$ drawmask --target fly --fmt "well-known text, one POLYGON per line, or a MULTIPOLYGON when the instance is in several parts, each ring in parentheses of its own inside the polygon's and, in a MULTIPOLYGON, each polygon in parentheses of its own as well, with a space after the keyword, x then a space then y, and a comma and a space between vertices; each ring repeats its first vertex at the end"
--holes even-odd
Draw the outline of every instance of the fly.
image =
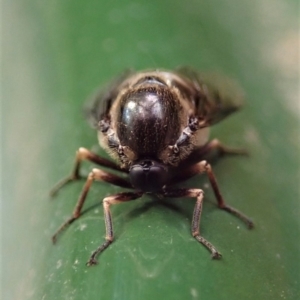
POLYGON ((244 150, 228 148, 216 139, 209 141, 209 127, 221 121, 241 107, 241 93, 230 80, 226 79, 209 78, 197 72, 187 68, 182 68, 175 71, 163 71, 159 70, 136 72, 129 72, 117 79, 101 92, 97 94, 88 112, 93 124, 97 130, 99 143, 110 155, 113 161, 101 157, 85 148, 80 148, 76 153, 74 168, 70 175, 58 183, 51 191, 52 197, 67 183, 81 179, 80 169, 82 161, 86 160, 103 167, 127 174, 127 179, 98 168, 92 169, 87 178, 71 217, 58 228, 52 239, 55 244, 59 234, 74 221, 79 218, 91 185, 95 181, 103 181, 132 191, 122 192, 103 198, 103 204, 106 232, 105 240, 92 254, 87 263, 88 266, 97 264, 97 256, 107 248, 114 240, 114 236, 110 206, 117 204, 135 200, 148 193, 163 197, 171 198, 188 197, 196 199, 192 220, 191 229, 193 237, 210 251, 213 259, 221 258, 220 252, 200 234, 199 228, 204 196, 203 190, 198 188, 174 188, 173 186, 184 181, 197 174, 206 173, 216 198, 219 208, 225 210, 241 219, 249 228, 253 228, 253 222, 241 212, 226 204, 219 188, 210 163, 206 159, 213 151, 222 154, 245 154, 244 150))

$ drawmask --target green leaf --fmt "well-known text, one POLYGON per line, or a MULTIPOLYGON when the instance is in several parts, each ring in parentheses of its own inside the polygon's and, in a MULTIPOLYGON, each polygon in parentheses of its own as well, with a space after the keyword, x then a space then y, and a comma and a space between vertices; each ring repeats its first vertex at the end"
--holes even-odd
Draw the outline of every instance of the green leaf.
MULTIPOLYGON (((189 1, 60 1, 8 0, 3 2, 3 53, 2 158, 2 238, 2 282, 4 299, 81 299, 299 299, 300 244, 299 239, 299 106, 298 71, 299 55, 297 2, 217 0, 189 1), (171 69, 185 64, 201 71, 216 71, 235 78, 244 89, 247 100, 245 109, 213 127, 212 134, 228 145, 247 148, 252 155, 248 158, 236 157, 224 158, 213 166, 222 192, 227 202, 253 218, 256 227, 250 231, 236 218, 218 209, 206 177, 196 177, 184 185, 192 187, 203 187, 206 193, 201 223, 201 233, 223 253, 222 261, 212 261, 207 250, 192 238, 190 230, 194 199, 167 199, 163 202, 148 197, 112 208, 116 240, 99 258, 99 265, 89 268, 85 264, 90 254, 104 239, 105 231, 101 201, 106 196, 122 190, 104 183, 95 183, 88 197, 85 213, 62 234, 54 247, 49 239, 58 226, 71 214, 83 184, 79 182, 66 187, 52 202, 47 193, 56 181, 70 172, 76 151, 81 146, 98 151, 96 132, 92 130, 82 117, 83 102, 97 88, 126 69, 162 68, 171 69)), ((86 162, 83 168, 86 174, 93 166, 86 162)))

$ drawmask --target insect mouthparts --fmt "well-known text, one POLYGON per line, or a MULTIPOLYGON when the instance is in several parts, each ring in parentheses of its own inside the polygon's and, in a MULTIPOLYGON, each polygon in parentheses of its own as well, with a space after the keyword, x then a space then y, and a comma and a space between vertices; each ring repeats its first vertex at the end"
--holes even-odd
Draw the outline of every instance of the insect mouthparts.
POLYGON ((142 160, 131 166, 129 173, 130 180, 132 184, 136 189, 141 190, 145 192, 155 192, 161 190, 166 183, 168 178, 168 174, 167 169, 164 165, 154 160, 142 160))
POLYGON ((145 160, 143 161, 139 164, 143 167, 144 171, 149 171, 151 165, 152 167, 153 163, 151 160, 145 160))

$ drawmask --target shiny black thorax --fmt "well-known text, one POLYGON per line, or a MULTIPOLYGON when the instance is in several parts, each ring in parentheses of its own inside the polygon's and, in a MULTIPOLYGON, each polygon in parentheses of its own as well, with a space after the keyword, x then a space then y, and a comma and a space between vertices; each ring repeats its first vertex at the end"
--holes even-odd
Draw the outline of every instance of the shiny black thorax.
POLYGON ((122 98, 116 113, 118 117, 117 120, 116 132, 121 145, 128 146, 136 155, 138 159, 144 158, 159 159, 157 156, 166 146, 174 144, 180 134, 181 123, 178 117, 178 113, 181 109, 178 99, 171 93, 167 87, 152 80, 145 79, 139 86, 131 90, 126 94, 122 98))

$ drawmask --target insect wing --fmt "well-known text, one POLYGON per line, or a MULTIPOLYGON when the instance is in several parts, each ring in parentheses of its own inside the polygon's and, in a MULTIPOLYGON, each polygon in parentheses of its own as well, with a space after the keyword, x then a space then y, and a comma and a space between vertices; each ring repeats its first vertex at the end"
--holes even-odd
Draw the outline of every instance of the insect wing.
POLYGON ((109 113, 112 105, 117 96, 122 88, 122 82, 129 76, 134 72, 130 70, 128 70, 111 82, 105 87, 100 89, 92 96, 90 100, 88 100, 87 104, 84 110, 85 115, 92 127, 97 128, 99 121, 105 119, 109 120, 109 113))
POLYGON ((184 76, 191 80, 197 91, 197 97, 195 100, 195 114, 200 121, 200 127, 206 127, 218 123, 232 113, 238 110, 243 104, 243 93, 239 86, 231 79, 216 73, 200 73, 186 67, 184 67, 177 70, 179 74, 184 76))

